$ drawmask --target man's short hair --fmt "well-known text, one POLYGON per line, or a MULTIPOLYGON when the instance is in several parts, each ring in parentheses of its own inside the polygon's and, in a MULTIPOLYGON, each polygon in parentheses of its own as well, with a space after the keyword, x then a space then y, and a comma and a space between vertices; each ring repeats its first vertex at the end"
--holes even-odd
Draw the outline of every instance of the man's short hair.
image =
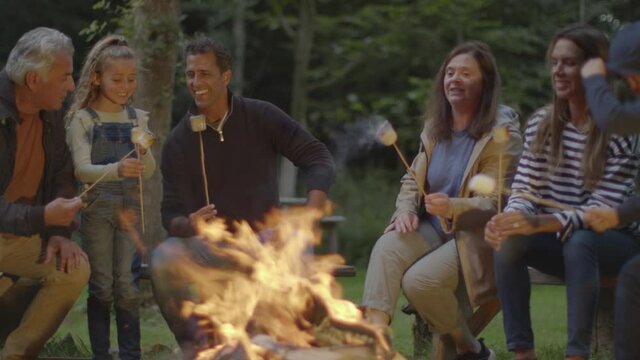
POLYGON ((30 71, 37 71, 43 78, 47 76, 57 56, 61 53, 66 53, 73 57, 74 49, 71 39, 61 32, 54 29, 43 27, 39 27, 23 34, 11 51, 6 64, 5 69, 9 78, 15 83, 19 85, 24 85, 26 73, 30 71))
POLYGON ((233 61, 232 56, 228 49, 219 41, 205 37, 192 40, 187 43, 184 50, 184 60, 190 55, 205 54, 211 53, 215 55, 219 69, 222 72, 232 69, 232 63, 233 61))

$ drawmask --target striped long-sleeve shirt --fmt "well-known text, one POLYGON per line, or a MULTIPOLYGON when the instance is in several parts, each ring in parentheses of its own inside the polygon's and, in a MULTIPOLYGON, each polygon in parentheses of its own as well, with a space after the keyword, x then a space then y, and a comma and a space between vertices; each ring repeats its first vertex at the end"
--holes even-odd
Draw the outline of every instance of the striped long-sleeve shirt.
MULTIPOLYGON (((585 177, 582 161, 585 155, 585 147, 588 134, 580 131, 570 121, 566 124, 562 136, 562 144, 563 152, 561 162, 556 166, 550 162, 551 146, 548 141, 541 154, 534 154, 531 150, 538 126, 547 111, 543 109, 535 113, 529 121, 525 133, 525 148, 519 163, 516 175, 512 184, 513 193, 504 211, 522 211, 529 214, 553 214, 562 225, 562 230, 558 235, 561 240, 566 240, 574 230, 583 229, 587 227, 583 219, 585 208, 603 206, 614 207, 619 205, 626 199, 635 193, 635 180, 640 162, 636 136, 611 136, 608 146, 606 163, 603 175, 594 188, 590 190, 585 187, 585 177), (525 192, 540 198, 552 200, 573 207, 576 211, 566 211, 539 205, 520 196, 517 192, 525 192)), ((640 238, 640 224, 635 222, 626 225, 625 229, 635 236, 640 238)))

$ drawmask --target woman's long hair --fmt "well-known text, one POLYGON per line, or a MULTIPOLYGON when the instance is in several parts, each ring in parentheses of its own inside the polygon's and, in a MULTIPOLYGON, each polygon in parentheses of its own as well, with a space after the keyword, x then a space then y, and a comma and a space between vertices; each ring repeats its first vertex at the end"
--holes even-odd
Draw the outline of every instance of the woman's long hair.
POLYGON ((470 41, 461 44, 452 49, 443 62, 436 76, 431 98, 425 117, 428 137, 437 142, 451 139, 453 122, 451 106, 445 95, 444 78, 448 64, 456 56, 462 54, 469 54, 478 62, 482 75, 482 89, 479 107, 474 118, 467 129, 468 134, 477 140, 494 127, 501 89, 500 78, 494 57, 488 45, 479 41, 470 41))
POLYGON ((77 111, 86 107, 99 96, 99 86, 95 81, 97 76, 103 71, 107 62, 116 59, 135 59, 134 53, 123 36, 117 35, 108 35, 95 44, 86 57, 74 94, 72 103, 68 112, 67 118, 70 120, 77 111))
MULTIPOLYGON (((562 140, 563 130, 571 118, 568 100, 557 98, 554 90, 553 101, 545 115, 540 122, 532 146, 532 151, 536 154, 543 154, 546 143, 550 142, 551 149, 550 158, 552 166, 558 166, 562 160, 563 155, 562 140)), ((602 32, 588 25, 578 25, 574 24, 563 28, 554 35, 549 45, 547 53, 547 61, 551 60, 551 54, 557 42, 561 39, 569 40, 583 51, 583 61, 595 57, 606 59, 608 54, 608 40, 602 32)), ((588 135, 582 162, 582 169, 585 176, 585 185, 587 189, 593 188, 597 183, 603 174, 606 161, 609 138, 607 134, 599 130, 588 113, 587 124, 588 135)))

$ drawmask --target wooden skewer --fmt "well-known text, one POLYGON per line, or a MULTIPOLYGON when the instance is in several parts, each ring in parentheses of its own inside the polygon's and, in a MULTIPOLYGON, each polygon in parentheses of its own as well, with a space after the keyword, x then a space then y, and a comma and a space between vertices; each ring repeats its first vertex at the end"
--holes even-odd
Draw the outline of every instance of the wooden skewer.
POLYGON ((209 193, 208 190, 208 183, 205 165, 204 158, 204 152, 202 136, 202 132, 199 132, 200 153, 200 157, 202 170, 204 185, 205 196, 207 205, 210 205, 209 193))
POLYGON ((503 150, 501 149, 499 153, 498 162, 498 181, 497 188, 498 186, 497 212, 499 215, 502 211, 502 204, 504 180, 503 165, 503 150))
MULTIPOLYGON (((145 222, 144 209, 143 190, 143 186, 142 175, 141 173, 138 177, 139 189, 139 194, 141 214, 141 228, 143 235, 145 232, 145 222)), ((141 160, 141 155, 139 149, 139 144, 135 143, 135 148, 138 160, 142 161, 141 160)))
POLYGON ((398 154, 407 170, 409 174, 414 180, 419 188, 419 189, 423 196, 427 196, 427 194, 424 189, 422 184, 418 183, 416 176, 414 172, 411 168, 401 151, 395 142, 393 144, 394 148, 398 154))
POLYGON ((543 199, 535 196, 528 193, 522 192, 514 191, 510 193, 521 196, 526 199, 538 204, 541 205, 567 211, 576 211, 576 209, 570 206, 557 202, 553 200, 543 199))
MULTIPOLYGON (((103 173, 101 176, 86 189, 77 197, 82 197, 87 194, 90 190, 102 180, 114 169, 112 168, 103 173)), ((136 149, 134 148, 120 159, 118 162, 119 162, 125 159, 136 151, 136 149)))

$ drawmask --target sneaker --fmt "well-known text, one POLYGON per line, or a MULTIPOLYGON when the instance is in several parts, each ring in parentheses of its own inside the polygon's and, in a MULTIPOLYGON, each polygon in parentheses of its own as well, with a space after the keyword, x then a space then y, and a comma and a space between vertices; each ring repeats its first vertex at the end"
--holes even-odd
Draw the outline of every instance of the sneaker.
POLYGON ((455 356, 455 360, 496 360, 496 356, 494 351, 485 346, 483 338, 478 339, 481 346, 480 352, 474 353, 468 353, 455 356))

